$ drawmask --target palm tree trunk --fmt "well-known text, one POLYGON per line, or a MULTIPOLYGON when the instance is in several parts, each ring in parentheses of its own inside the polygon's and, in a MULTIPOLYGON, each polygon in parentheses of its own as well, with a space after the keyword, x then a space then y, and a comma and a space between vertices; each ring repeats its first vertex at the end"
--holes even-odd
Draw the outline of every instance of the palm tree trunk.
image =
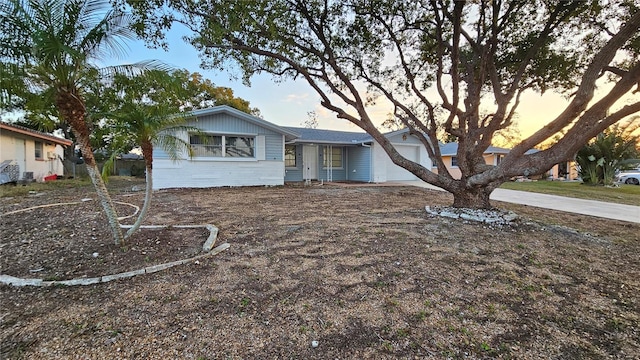
POLYGON ((135 222, 132 226, 126 233, 124 238, 129 238, 134 232, 138 230, 142 223, 146 215, 151 203, 152 199, 152 168, 148 166, 146 168, 146 178, 145 197, 143 206, 135 222))
POLYGON ((124 238, 118 220, 117 212, 103 180, 87 139, 83 139, 76 134, 76 138, 85 162, 88 174, 93 184, 108 221, 109 226, 116 245, 124 245, 124 238))
POLYGON ((87 125, 86 118, 86 113, 83 100, 78 94, 78 91, 66 90, 60 90, 57 95, 56 104, 63 118, 69 124, 79 146, 88 172, 106 216, 116 245, 120 245, 124 244, 124 238, 118 220, 117 212, 102 178, 93 154, 93 152, 90 142, 90 132, 87 125))

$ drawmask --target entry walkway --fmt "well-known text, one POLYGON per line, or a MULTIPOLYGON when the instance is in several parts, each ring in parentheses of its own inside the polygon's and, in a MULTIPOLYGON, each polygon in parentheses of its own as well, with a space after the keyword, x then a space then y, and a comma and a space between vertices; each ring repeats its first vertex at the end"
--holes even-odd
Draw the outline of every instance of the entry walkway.
MULTIPOLYGON (((586 215, 604 218, 631 222, 640 223, 640 206, 636 206, 589 200, 565 197, 531 192, 503 189, 495 189, 489 198, 493 200, 525 205, 586 215)), ((401 184, 426 188, 443 191, 442 189, 421 181, 402 181, 397 183, 401 184)))

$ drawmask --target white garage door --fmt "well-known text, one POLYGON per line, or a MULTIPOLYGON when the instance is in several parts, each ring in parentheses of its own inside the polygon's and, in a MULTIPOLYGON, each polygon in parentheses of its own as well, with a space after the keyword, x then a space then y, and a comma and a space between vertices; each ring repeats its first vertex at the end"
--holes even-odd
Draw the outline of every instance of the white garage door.
MULTIPOLYGON (((393 163, 390 158, 387 157, 387 181, 396 181, 417 180, 417 177, 405 169, 394 164, 393 163)), ((415 162, 419 162, 419 146, 394 145, 398 152, 406 158, 415 162)))

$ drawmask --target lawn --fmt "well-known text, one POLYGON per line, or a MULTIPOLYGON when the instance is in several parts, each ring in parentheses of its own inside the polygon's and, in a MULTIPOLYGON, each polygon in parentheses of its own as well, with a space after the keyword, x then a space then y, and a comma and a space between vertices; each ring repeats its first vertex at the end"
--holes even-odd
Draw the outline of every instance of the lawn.
MULTIPOLYGON (((428 215, 423 207, 452 204, 451 194, 413 187, 343 186, 289 186, 270 187, 158 190, 146 224, 213 224, 220 229, 218 244, 229 243, 229 250, 193 262, 124 280, 81 286, 23 287, 0 286, 0 359, 365 359, 635 359, 640 352, 640 225, 501 203, 523 217, 508 225, 496 226, 428 215)), ((1 273, 19 277, 62 279, 138 269, 157 261, 173 261, 169 249, 192 257, 190 240, 202 235, 147 230, 121 248, 114 248, 91 184, 59 183, 27 194, 0 197, 1 273), (62 202, 71 204, 6 214, 14 210, 62 202), (94 201, 72 202, 90 197, 94 201)), ((115 201, 141 205, 144 193, 131 189, 141 182, 116 180, 108 183, 115 201)))
POLYGON ((548 181, 544 181, 521 182, 508 182, 503 184, 501 188, 505 189, 525 191, 578 198, 631 205, 640 206, 640 186, 623 184, 618 187, 590 186, 578 182, 548 181))

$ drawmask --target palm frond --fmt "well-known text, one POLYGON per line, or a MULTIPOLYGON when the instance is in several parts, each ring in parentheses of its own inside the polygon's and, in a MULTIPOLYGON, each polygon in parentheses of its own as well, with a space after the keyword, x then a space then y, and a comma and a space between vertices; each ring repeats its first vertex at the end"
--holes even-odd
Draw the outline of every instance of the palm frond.
POLYGON ((110 66, 100 69, 101 76, 108 79, 116 76, 121 75, 129 77, 133 77, 141 75, 146 72, 154 70, 165 71, 169 71, 173 68, 171 66, 161 61, 157 60, 146 60, 131 64, 127 64, 121 65, 110 66))

